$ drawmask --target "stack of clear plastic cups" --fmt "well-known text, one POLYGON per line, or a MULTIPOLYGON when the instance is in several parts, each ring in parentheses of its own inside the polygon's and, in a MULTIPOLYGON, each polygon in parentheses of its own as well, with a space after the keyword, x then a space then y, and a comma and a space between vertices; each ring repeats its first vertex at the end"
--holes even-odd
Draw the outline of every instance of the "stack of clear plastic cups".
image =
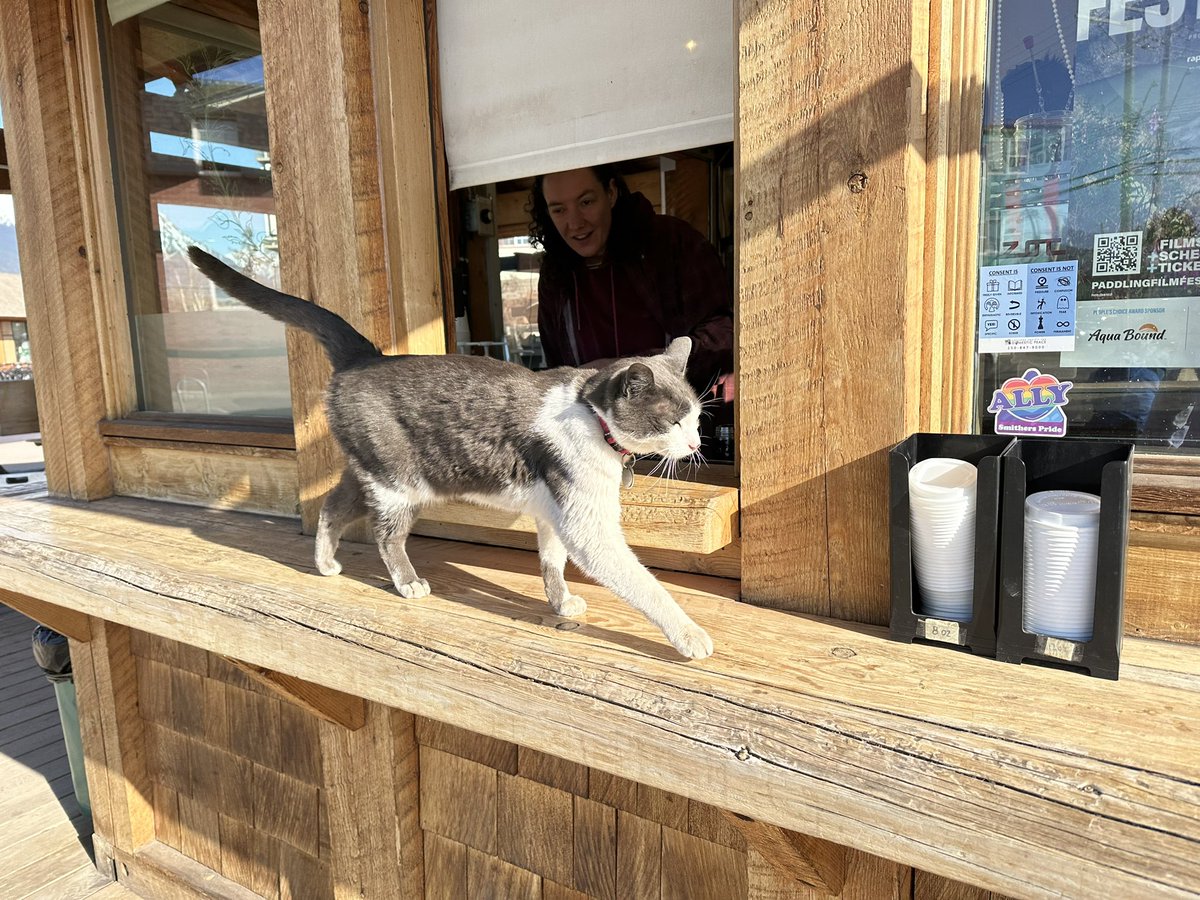
POLYGON ((947 458, 930 458, 914 464, 909 473, 910 521, 915 572, 922 603, 921 613, 938 618, 967 622, 972 618, 974 575, 977 468, 967 461, 947 458))
POLYGON ((1026 632, 1083 642, 1091 640, 1094 622, 1096 575, 1101 501, 1097 496, 1077 491, 1053 490, 1029 494, 1025 503, 1024 559, 1023 564, 1023 627, 1026 632))

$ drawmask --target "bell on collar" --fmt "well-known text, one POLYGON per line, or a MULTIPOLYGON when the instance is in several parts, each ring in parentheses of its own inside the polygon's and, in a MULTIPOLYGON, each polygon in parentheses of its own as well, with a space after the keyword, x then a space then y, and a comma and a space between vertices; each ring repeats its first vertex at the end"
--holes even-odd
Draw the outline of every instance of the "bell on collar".
POLYGON ((633 486, 634 476, 633 467, 636 461, 635 454, 629 453, 622 458, 622 468, 621 483, 622 487, 627 489, 633 486))

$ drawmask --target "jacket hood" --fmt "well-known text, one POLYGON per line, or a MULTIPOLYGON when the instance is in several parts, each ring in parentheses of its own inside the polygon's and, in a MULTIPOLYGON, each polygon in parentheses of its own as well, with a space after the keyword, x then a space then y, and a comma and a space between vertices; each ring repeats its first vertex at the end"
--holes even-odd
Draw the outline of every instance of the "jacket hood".
POLYGON ((613 224, 609 240, 608 253, 615 258, 627 258, 640 255, 649 244, 653 231, 654 220, 656 215, 652 203, 639 191, 620 198, 613 207, 613 224))

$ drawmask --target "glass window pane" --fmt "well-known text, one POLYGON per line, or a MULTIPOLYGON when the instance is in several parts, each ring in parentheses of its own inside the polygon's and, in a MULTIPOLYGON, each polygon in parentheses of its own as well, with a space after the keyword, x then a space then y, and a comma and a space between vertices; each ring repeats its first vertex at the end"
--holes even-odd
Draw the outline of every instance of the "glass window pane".
POLYGON ((185 248, 196 243, 262 282, 278 287, 279 271, 261 52, 254 3, 188 4, 163 3, 115 25, 108 31, 109 78, 118 171, 122 232, 140 405, 143 410, 194 414, 291 416, 284 326, 230 299, 190 265, 185 248))
POLYGON ((984 163, 980 265, 979 283, 980 390, 977 408, 984 433, 995 429, 994 390, 1034 369, 1073 383, 1065 410, 1069 435, 1124 437, 1167 452, 1200 450, 1200 95, 1200 31, 1195 3, 1178 0, 992 0, 983 145, 984 163))

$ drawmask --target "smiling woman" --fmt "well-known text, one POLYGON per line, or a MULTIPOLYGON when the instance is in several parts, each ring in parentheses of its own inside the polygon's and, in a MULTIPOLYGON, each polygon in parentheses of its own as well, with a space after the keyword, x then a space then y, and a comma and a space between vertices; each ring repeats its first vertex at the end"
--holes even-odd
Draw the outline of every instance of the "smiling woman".
MULTIPOLYGON (((601 266, 612 226, 613 210, 619 196, 629 196, 628 188, 608 167, 598 166, 540 176, 535 180, 534 197, 535 216, 540 216, 543 205, 558 234, 572 251, 581 257, 589 267, 601 266)), ((551 240, 551 233, 542 233, 541 241, 551 240)))
MULTIPOLYGON (((689 382, 706 401, 703 450, 704 460, 727 463, 734 460, 733 409, 732 216, 732 145, 716 145, 535 175, 454 192, 449 199, 463 210, 463 228, 455 236, 467 265, 455 271, 458 352, 486 352, 537 369, 559 366, 586 366, 610 359, 658 352, 676 337, 689 336, 695 345, 688 367, 689 382)), ((709 479, 711 471, 693 473, 700 481, 709 479)))
POLYGON ((656 214, 649 200, 641 193, 633 194, 611 167, 597 166, 538 176, 533 185, 531 238, 542 245, 546 254, 539 283, 539 327, 548 365, 583 365, 596 360, 655 352, 677 337, 690 336, 695 344, 688 366, 689 379, 699 392, 704 392, 722 375, 731 372, 733 326, 729 285, 715 249, 700 233, 679 218, 656 214))

